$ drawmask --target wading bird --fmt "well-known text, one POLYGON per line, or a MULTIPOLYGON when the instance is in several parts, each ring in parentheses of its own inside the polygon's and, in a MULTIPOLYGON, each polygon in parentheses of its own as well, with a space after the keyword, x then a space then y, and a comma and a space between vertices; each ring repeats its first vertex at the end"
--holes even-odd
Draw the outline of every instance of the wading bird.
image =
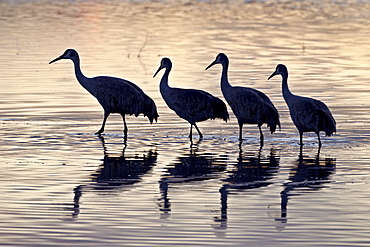
POLYGON ((229 61, 227 56, 223 53, 219 53, 216 58, 206 69, 206 70, 216 64, 222 64, 221 89, 224 97, 232 109, 238 121, 239 127, 239 140, 242 141, 242 132, 243 124, 257 124, 260 132, 260 143, 263 147, 264 138, 261 127, 265 122, 270 129, 271 133, 275 132, 277 125, 280 129, 280 124, 278 111, 268 97, 264 93, 252 88, 231 86, 228 80, 228 71, 229 61))
POLYGON ((284 99, 289 108, 290 114, 292 120, 299 132, 300 136, 300 145, 303 145, 303 132, 315 132, 318 138, 319 143, 319 147, 321 147, 321 142, 319 132, 324 131, 327 136, 331 136, 336 130, 336 123, 328 107, 322 102, 313 98, 303 97, 292 94, 288 87, 288 71, 286 66, 282 64, 278 64, 275 71, 268 79, 269 79, 276 75, 282 75, 282 91, 284 99))
POLYGON ((185 119, 191 124, 189 137, 192 139, 192 125, 196 128, 200 138, 204 138, 196 124, 196 122, 204 121, 210 119, 220 118, 227 122, 229 117, 225 103, 223 101, 207 92, 201 90, 177 88, 169 87, 168 82, 169 74, 172 68, 172 61, 168 58, 163 58, 159 67, 153 76, 154 78, 161 69, 165 69, 165 71, 160 82, 160 91, 163 98, 169 108, 176 112, 179 117, 185 119))
POLYGON ((111 113, 117 113, 122 116, 124 125, 124 135, 126 139, 128 130, 126 123, 125 114, 137 116, 141 113, 148 117, 151 124, 155 119, 157 122, 158 115, 156 106, 153 100, 148 96, 135 84, 129 81, 119 78, 104 76, 100 76, 92 78, 89 78, 83 75, 80 66, 80 60, 77 51, 68 48, 63 54, 49 63, 50 64, 62 59, 71 59, 74 64, 75 75, 80 84, 90 93, 95 97, 104 109, 104 119, 100 130, 95 134, 100 134, 104 132, 105 124, 108 117, 111 113))

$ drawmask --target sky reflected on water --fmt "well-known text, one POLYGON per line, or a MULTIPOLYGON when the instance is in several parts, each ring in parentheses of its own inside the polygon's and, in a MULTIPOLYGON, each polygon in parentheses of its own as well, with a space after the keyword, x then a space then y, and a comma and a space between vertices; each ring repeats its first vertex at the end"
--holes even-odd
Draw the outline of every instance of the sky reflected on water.
POLYGON ((367 246, 370 231, 367 187, 370 171, 368 150, 370 101, 369 22, 370 5, 368 1, 67 1, 9 1, 0 1, 0 99, 1 144, 2 170, 0 177, 0 190, 2 204, 0 230, 3 244, 35 246, 50 245, 99 246, 134 245, 157 246, 170 245, 239 246, 243 245, 266 246, 367 246), (246 139, 239 146, 237 122, 229 107, 230 121, 226 123, 220 120, 201 122, 199 126, 205 136, 202 141, 189 142, 189 125, 166 106, 158 90, 160 77, 153 78, 162 57, 170 57, 174 65, 168 83, 175 87, 203 89, 224 100, 219 86, 221 69, 204 70, 220 51, 226 53, 230 60, 229 78, 231 84, 256 88, 268 95, 279 111, 282 129, 271 135, 265 130, 265 146, 260 149, 258 127, 245 125, 243 135, 246 139), (129 135, 126 146, 123 142, 121 116, 113 115, 108 118, 105 135, 101 138, 93 134, 100 126, 103 116, 101 106, 75 79, 71 60, 48 65, 50 61, 64 52, 68 48, 74 48, 80 53, 82 70, 86 76, 109 75, 127 79, 137 84, 156 102, 160 116, 157 123, 149 124, 144 116, 127 116, 129 135), (281 93, 281 78, 266 81, 278 63, 284 63, 289 69, 289 86, 293 93, 320 99, 329 106, 338 124, 336 136, 322 138, 323 147, 318 151, 316 134, 305 134, 303 151, 298 146, 299 136, 291 120, 281 93))

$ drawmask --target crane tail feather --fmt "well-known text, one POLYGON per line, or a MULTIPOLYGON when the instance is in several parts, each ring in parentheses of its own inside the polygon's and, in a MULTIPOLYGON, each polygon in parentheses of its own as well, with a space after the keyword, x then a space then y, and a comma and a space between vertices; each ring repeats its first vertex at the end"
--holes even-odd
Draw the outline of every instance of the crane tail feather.
POLYGON ((229 116, 226 105, 225 104, 222 100, 216 97, 214 97, 213 108, 212 115, 212 119, 219 118, 227 122, 229 118, 229 116))
POLYGON ((148 96, 144 94, 144 102, 143 113, 146 118, 147 116, 149 120, 151 124, 152 124, 155 119, 156 123, 159 116, 157 110, 157 108, 153 100, 148 96))
POLYGON ((336 132, 336 124, 335 120, 331 114, 323 111, 320 111, 319 114, 320 121, 319 122, 319 132, 320 130, 324 131, 326 136, 329 136, 334 135, 332 134, 336 132))
POLYGON ((269 109, 267 113, 266 111, 264 115, 266 117, 265 119, 268 127, 270 127, 270 130, 271 134, 275 132, 278 125, 280 131, 281 127, 281 126, 279 118, 279 114, 275 107, 273 106, 269 107, 271 108, 266 108, 269 109))

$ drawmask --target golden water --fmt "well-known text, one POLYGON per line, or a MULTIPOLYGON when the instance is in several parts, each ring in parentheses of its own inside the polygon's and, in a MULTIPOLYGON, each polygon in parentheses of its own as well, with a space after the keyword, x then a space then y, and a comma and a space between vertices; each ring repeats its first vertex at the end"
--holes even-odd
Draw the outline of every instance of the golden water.
POLYGON ((194 245, 217 246, 365 246, 369 244, 369 150, 370 88, 369 60, 370 50, 370 4, 366 1, 272 1, 245 2, 233 1, 28 1, 0 1, 0 126, 1 130, 0 215, 0 234, 3 244, 13 245, 132 246, 194 245), (230 120, 227 124, 220 120, 201 122, 199 126, 205 136, 201 142, 190 143, 188 138, 189 124, 175 115, 164 103, 158 89, 161 74, 153 78, 162 57, 169 57, 174 62, 169 84, 177 87, 202 89, 222 98, 219 84, 221 68, 216 66, 204 71, 220 51, 226 53, 230 60, 230 84, 256 88, 267 94, 280 112, 282 129, 271 135, 265 127, 265 146, 260 151, 258 127, 244 126, 244 142, 239 150, 237 121, 229 108, 230 120), (95 99, 79 85, 74 76, 72 62, 64 60, 48 65, 50 61, 63 53, 68 47, 79 51, 83 73, 88 76, 107 75, 125 78, 137 84, 156 102, 160 116, 158 122, 150 125, 145 117, 127 117, 129 132, 127 147, 123 145, 121 117, 113 115, 109 117, 104 138, 94 135, 102 122, 102 109, 95 99), (299 156, 298 135, 281 94, 281 78, 266 81, 278 63, 285 63, 290 71, 289 84, 293 93, 320 99, 328 105, 337 121, 338 132, 334 137, 322 137, 323 145, 318 158, 316 138, 313 133, 304 135, 303 157, 299 156))

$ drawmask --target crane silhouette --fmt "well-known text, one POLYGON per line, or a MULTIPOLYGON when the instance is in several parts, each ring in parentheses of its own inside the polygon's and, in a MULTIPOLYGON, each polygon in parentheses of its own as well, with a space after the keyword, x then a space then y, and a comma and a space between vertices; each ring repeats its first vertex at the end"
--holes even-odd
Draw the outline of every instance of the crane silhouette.
POLYGON ((196 122, 204 121, 208 119, 213 119, 220 118, 227 122, 229 117, 225 103, 223 101, 207 92, 201 90, 177 88, 169 87, 168 82, 168 77, 172 67, 172 61, 168 58, 163 58, 159 67, 153 77, 155 77, 160 70, 165 69, 165 71, 160 82, 160 91, 163 98, 169 108, 176 112, 179 117, 185 119, 191 124, 189 137, 192 139, 192 125, 196 128, 200 138, 204 138, 196 124, 196 122))
POLYGON ((224 97, 232 109, 238 121, 239 127, 239 140, 242 141, 242 132, 243 124, 257 124, 260 132, 260 143, 263 147, 264 137, 261 127, 265 122, 270 129, 271 133, 275 132, 277 125, 280 129, 280 124, 278 111, 268 97, 263 93, 253 88, 243 87, 231 86, 228 80, 228 71, 229 61, 227 56, 223 53, 219 53, 214 61, 206 69, 208 69, 216 64, 222 64, 221 89, 224 97))
POLYGON ((83 87, 96 98, 104 110, 104 117, 101 129, 95 133, 99 135, 104 132, 105 124, 108 117, 111 113, 117 113, 122 116, 124 125, 124 135, 126 140, 128 130, 125 118, 125 114, 138 116, 141 113, 148 117, 151 124, 153 120, 157 121, 158 115, 156 106, 153 100, 141 90, 138 86, 131 82, 120 78, 105 76, 101 76, 90 78, 86 77, 82 72, 80 66, 80 59, 78 53, 73 49, 67 49, 63 54, 50 62, 50 64, 62 59, 70 59, 73 61, 76 78, 83 87))
POLYGON ((288 71, 286 66, 282 64, 278 64, 276 68, 275 72, 271 74, 268 80, 276 75, 282 75, 282 90, 284 99, 289 108, 290 114, 292 120, 299 132, 300 136, 300 145, 303 145, 303 132, 315 132, 318 138, 320 148, 322 144, 319 133, 320 131, 324 131, 327 136, 331 136, 336 130, 336 122, 331 113, 328 107, 322 102, 318 100, 311 98, 299 96, 292 94, 288 87, 288 71))

